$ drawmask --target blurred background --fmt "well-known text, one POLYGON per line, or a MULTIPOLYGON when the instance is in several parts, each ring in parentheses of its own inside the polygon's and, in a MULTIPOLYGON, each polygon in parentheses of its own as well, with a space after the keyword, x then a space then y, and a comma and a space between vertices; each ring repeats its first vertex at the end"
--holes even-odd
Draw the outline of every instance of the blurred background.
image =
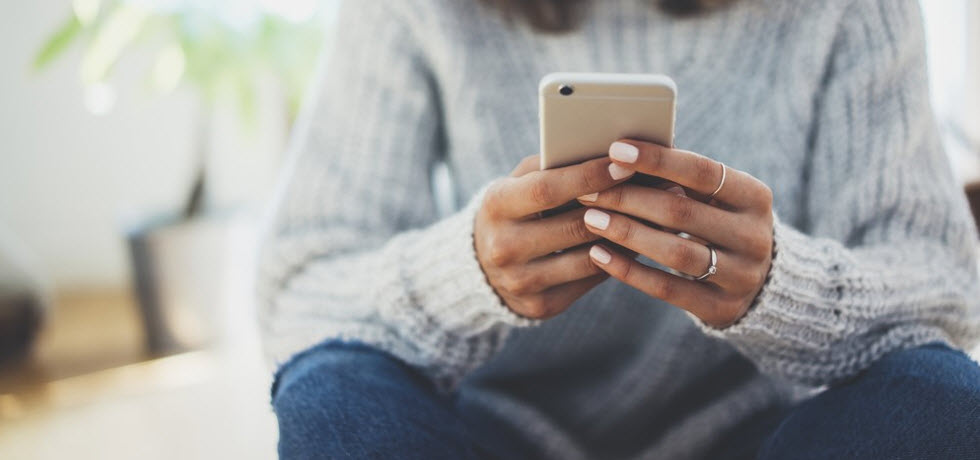
MULTIPOLYGON (((295 122, 336 12, 335 0, 38 0, 0 4, 0 17, 8 18, 0 32, 0 363, 0 458, 33 459, 76 458, 125 459, 274 458, 277 425, 268 405, 269 370, 262 360, 254 321, 253 278, 258 231, 295 122)), ((980 0, 922 0, 926 18, 934 103, 957 180, 976 197, 980 191, 980 0)))

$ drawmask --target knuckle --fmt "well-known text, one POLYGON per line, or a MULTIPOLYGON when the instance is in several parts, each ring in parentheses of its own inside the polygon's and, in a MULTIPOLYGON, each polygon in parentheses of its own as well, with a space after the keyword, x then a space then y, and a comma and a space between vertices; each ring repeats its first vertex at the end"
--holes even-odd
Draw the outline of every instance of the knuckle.
POLYGON ((690 221, 694 214, 694 200, 678 196, 670 197, 666 208, 667 216, 671 224, 683 224, 690 221))
POLYGON ((597 266, 592 260, 590 256, 585 253, 579 260, 579 267, 580 273, 586 276, 591 276, 597 274, 604 273, 604 271, 597 266))
POLYGON ((514 277, 508 272, 500 274, 497 278, 496 283, 499 288, 504 291, 510 294, 514 294, 514 277))
POLYGON ((641 156, 646 158, 647 163, 653 171, 661 171, 665 169, 666 164, 664 148, 658 147, 647 147, 645 146, 640 148, 640 152, 641 156))
POLYGON ((536 284, 535 277, 527 273, 514 273, 512 272, 504 277, 504 289, 513 294, 513 295, 522 296, 534 293, 536 284))
POLYGON ((774 199, 774 195, 772 190, 769 186, 764 183, 760 182, 760 186, 761 186, 759 195, 760 205, 763 211, 768 213, 772 211, 774 199))
POLYGON ((699 157, 694 159, 693 167, 695 176, 697 183, 708 185, 719 183, 719 177, 721 168, 711 159, 704 157, 699 157))
POLYGON ((767 273, 762 270, 751 270, 749 276, 749 286, 753 292, 758 288, 762 286, 766 281, 768 273, 767 273))
POLYGON ((757 239, 756 247, 757 255, 759 260, 764 260, 768 259, 771 255, 772 251, 772 244, 773 244, 771 236, 767 234, 760 234, 757 239))
POLYGON ((726 272, 728 277, 733 285, 732 290, 745 291, 751 289, 759 279, 756 270, 752 269, 742 269, 735 271, 731 271, 731 273, 726 272))
POLYGON ((604 162, 597 162, 595 164, 585 170, 581 176, 581 181, 580 185, 581 189, 589 192, 589 193, 601 190, 606 187, 607 182, 606 178, 610 176, 604 162))
POLYGON ((762 216, 770 215, 771 216, 774 204, 774 195, 772 189, 764 183, 754 178, 751 178, 755 186, 747 188, 751 190, 750 194, 746 200, 751 208, 749 212, 762 216))
POLYGON ((657 277, 659 278, 652 282, 651 291, 655 297, 666 300, 672 298, 676 290, 676 284, 670 277, 657 277))
POLYGON ((697 267, 700 258, 697 250, 690 244, 686 242, 677 242, 672 245, 668 252, 668 264, 677 269, 693 269, 697 267))
POLYGON ((572 241, 585 242, 595 239, 595 235, 589 231, 585 224, 583 219, 577 218, 565 223, 562 227, 561 232, 566 241, 572 241))
POLYGON ((483 203, 483 207, 489 217, 494 218, 499 217, 502 213, 504 201, 502 196, 505 185, 504 186, 504 181, 496 181, 491 185, 489 186, 484 196, 483 203))
POLYGON ((497 281, 499 286, 504 290, 512 294, 517 294, 514 292, 517 284, 517 278, 512 271, 507 271, 500 274, 497 281))
POLYGON ((614 218, 611 223, 609 229, 609 234, 612 240, 619 242, 625 246, 629 246, 636 239, 636 225, 632 222, 628 220, 623 220, 614 218))
POLYGON ((742 239, 746 242, 745 247, 749 254, 752 260, 762 260, 766 258, 771 251, 771 238, 763 233, 761 232, 751 232, 744 235, 742 239))
POLYGON ((623 281, 628 284, 636 286, 638 272, 635 269, 634 264, 637 262, 633 261, 628 261, 625 265, 618 269, 619 275, 618 277, 623 281))
POLYGON ((506 238, 499 235, 494 235, 489 238, 490 242, 489 246, 488 257, 489 262, 494 265, 499 267, 508 265, 516 260, 516 252, 506 238))
POLYGON ((774 213, 771 208, 763 217, 763 222, 765 226, 767 237, 771 240, 774 228, 775 220, 774 213))
POLYGON ((537 319, 542 319, 548 316, 548 305, 543 295, 531 295, 533 296, 528 296, 522 299, 522 314, 528 318, 537 319))
POLYGON ((553 187, 549 183, 542 180, 537 180, 531 184, 529 191, 530 199, 536 204, 543 206, 549 206, 554 204, 555 199, 553 187))
POLYGON ((619 185, 601 193, 599 196, 600 202, 613 209, 622 209, 625 200, 626 188, 624 185, 619 185))

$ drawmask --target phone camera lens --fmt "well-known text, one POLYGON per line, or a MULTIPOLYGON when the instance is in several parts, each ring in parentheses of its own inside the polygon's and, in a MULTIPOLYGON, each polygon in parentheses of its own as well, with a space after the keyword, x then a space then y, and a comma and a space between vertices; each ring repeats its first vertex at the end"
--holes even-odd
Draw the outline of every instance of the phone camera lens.
POLYGON ((569 96, 573 94, 574 92, 574 88, 570 86, 566 85, 563 85, 559 87, 559 93, 564 96, 569 96))

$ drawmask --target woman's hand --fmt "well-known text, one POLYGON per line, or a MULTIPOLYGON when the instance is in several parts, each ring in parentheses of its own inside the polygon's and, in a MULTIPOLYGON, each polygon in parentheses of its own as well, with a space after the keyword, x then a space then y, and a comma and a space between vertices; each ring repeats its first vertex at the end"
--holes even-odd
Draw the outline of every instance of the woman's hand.
POLYGON ((590 253, 597 266, 612 276, 652 296, 689 311, 710 326, 724 328, 742 317, 762 288, 771 265, 773 237, 772 192, 765 184, 752 176, 695 153, 634 141, 623 141, 612 144, 609 157, 620 167, 671 181, 681 186, 668 191, 625 183, 595 194, 579 197, 579 201, 592 208, 582 216, 591 232, 689 276, 682 277, 649 267, 607 246, 594 245, 590 253), (707 274, 711 261, 711 251, 708 245, 716 251, 718 272, 700 281, 693 279, 707 274), (688 240, 666 229, 687 233, 703 241, 688 240))
POLYGON ((606 157, 563 168, 538 171, 539 156, 526 157, 510 176, 497 181, 488 189, 475 219, 474 236, 477 257, 489 283, 511 310, 525 317, 539 319, 552 317, 562 312, 576 300, 609 277, 590 260, 588 243, 600 238, 587 229, 583 219, 586 209, 579 208, 546 218, 538 218, 538 213, 555 208, 575 200, 578 196, 608 189, 621 183, 633 175, 633 171, 614 164, 606 157))

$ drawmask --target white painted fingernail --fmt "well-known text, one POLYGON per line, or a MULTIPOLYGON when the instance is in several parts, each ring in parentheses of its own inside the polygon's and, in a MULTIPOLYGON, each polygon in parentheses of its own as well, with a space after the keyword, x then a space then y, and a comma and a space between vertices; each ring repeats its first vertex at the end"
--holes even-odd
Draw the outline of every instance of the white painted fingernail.
POLYGON ((590 250, 589 254, 592 259, 599 263, 604 265, 609 263, 612 259, 612 255, 607 251, 603 248, 599 246, 593 246, 590 250))
POLYGON ((686 193, 682 187, 674 185, 666 189, 665 191, 681 196, 686 196, 686 193))
POLYGON ((626 163, 634 163, 637 161, 639 152, 637 147, 633 146, 633 145, 621 142, 615 142, 610 147, 609 154, 612 159, 626 163))
POLYGON ((623 179, 630 176, 634 174, 634 171, 623 167, 619 165, 614 163, 610 163, 608 169, 611 176, 614 180, 618 180, 623 179))
POLYGON ((593 193, 585 195, 578 197, 579 201, 593 202, 597 201, 598 193, 593 193))
POLYGON ((610 221, 610 217, 607 213, 594 209, 590 209, 585 213, 584 218, 585 223, 590 226, 602 230, 604 230, 608 228, 610 221))

